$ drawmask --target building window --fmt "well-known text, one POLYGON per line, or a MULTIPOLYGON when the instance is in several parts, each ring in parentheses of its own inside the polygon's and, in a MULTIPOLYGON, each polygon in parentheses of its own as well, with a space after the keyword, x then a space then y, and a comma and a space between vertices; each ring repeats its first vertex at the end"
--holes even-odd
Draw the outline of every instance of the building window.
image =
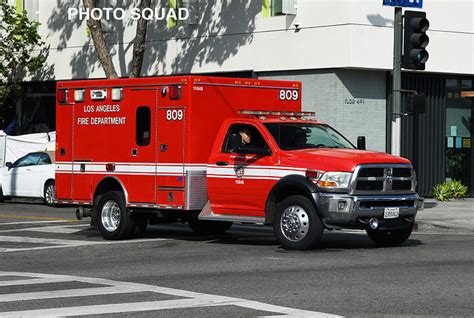
POLYGON ((262 0, 262 11, 263 17, 277 16, 282 15, 296 15, 297 4, 297 0, 262 0))
POLYGON ((32 21, 39 21, 39 0, 16 0, 16 10, 19 15, 25 11, 26 11, 28 18, 32 21))
POLYGON ((193 25, 198 24, 198 20, 199 20, 198 16, 199 2, 198 0, 169 0, 168 5, 170 9, 175 9, 178 15, 178 9, 182 8, 187 9, 189 15, 187 19, 183 21, 181 21, 171 18, 168 21, 168 28, 172 28, 176 26, 187 25, 193 25))
POLYGON ((447 99, 446 104, 445 140, 446 150, 446 165, 445 176, 447 180, 457 180, 472 189, 473 183, 472 175, 474 167, 472 160, 474 152, 472 149, 472 140, 474 136, 474 131, 472 128, 474 108, 473 101, 468 98, 461 98, 461 91, 470 91, 474 89, 472 80, 468 79, 447 79, 446 82, 447 99))

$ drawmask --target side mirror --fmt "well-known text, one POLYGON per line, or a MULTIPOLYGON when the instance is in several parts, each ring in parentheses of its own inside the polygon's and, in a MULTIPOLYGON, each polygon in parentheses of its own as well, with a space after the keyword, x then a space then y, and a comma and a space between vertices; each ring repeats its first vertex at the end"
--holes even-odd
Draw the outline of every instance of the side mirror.
POLYGON ((426 112, 426 96, 423 94, 411 94, 407 96, 407 109, 406 109, 408 113, 417 114, 421 114, 426 112))
POLYGON ((9 170, 13 167, 13 164, 11 162, 7 162, 5 165, 9 170))
POLYGON ((267 148, 263 148, 248 146, 241 146, 237 148, 237 153, 242 154, 254 154, 258 155, 269 156, 272 154, 271 150, 267 148))
POLYGON ((366 137, 364 136, 358 136, 357 139, 357 149, 362 150, 366 150, 366 137))

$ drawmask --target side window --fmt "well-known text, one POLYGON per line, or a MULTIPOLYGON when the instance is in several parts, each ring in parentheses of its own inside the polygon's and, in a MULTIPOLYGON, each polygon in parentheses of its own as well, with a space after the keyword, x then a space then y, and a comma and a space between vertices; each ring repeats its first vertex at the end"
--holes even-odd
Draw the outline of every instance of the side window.
POLYGON ((221 151, 228 153, 233 153, 237 152, 238 147, 242 146, 249 147, 257 148, 268 149, 268 146, 264 138, 258 130, 257 128, 252 125, 246 124, 233 124, 229 129, 221 151))
POLYGON ((13 167, 23 167, 28 166, 37 165, 40 158, 40 155, 36 154, 29 154, 31 155, 27 155, 17 160, 13 165, 13 167))
POLYGON ((50 155, 44 154, 42 154, 38 162, 38 165, 45 165, 52 164, 51 160, 49 156, 50 155))
POLYGON ((136 117, 136 144, 139 146, 146 146, 150 144, 151 128, 151 112, 149 106, 142 106, 137 108, 136 117))

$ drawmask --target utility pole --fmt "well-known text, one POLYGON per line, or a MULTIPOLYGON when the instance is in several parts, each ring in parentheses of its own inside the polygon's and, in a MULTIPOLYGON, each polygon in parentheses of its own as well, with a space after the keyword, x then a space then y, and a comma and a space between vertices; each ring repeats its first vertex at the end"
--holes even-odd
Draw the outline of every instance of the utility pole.
POLYGON ((402 44, 402 33, 403 29, 402 22, 402 7, 395 7, 394 22, 394 51, 393 68, 392 113, 391 122, 392 126, 391 141, 391 153, 397 156, 401 156, 401 66, 402 44))

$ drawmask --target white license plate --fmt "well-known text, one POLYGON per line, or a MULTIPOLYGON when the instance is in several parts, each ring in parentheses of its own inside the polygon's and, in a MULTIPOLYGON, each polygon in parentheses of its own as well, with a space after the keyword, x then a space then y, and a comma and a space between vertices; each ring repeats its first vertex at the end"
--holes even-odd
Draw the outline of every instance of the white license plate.
POLYGON ((391 208, 385 208, 384 211, 384 219, 389 219, 398 218, 399 216, 399 208, 397 207, 393 207, 391 208))

